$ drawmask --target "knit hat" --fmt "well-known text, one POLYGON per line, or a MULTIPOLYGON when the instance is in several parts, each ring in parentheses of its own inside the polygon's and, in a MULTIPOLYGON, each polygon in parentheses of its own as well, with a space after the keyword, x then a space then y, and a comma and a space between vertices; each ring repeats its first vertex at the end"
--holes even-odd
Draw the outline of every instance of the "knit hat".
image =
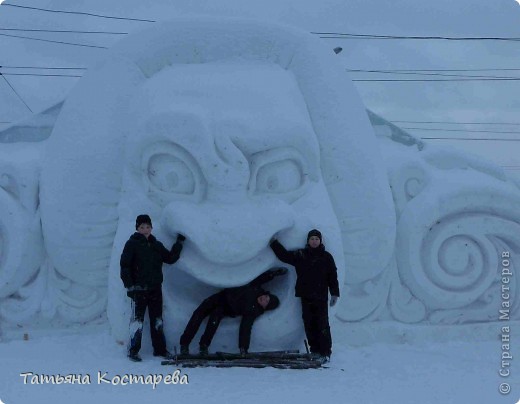
POLYGON ((140 225, 144 223, 147 224, 149 224, 152 228, 152 224, 151 219, 149 215, 144 214, 142 215, 138 215, 136 219, 136 231, 140 225))
POLYGON ((280 302, 277 296, 274 295, 270 293, 268 293, 268 294, 270 298, 269 302, 266 307, 265 310, 272 310, 276 309, 279 306, 280 302))
POLYGON ((322 235, 320 231, 316 229, 311 229, 313 230, 309 231, 307 238, 307 242, 309 241, 310 237, 315 236, 317 236, 320 240, 320 244, 322 241, 322 235))

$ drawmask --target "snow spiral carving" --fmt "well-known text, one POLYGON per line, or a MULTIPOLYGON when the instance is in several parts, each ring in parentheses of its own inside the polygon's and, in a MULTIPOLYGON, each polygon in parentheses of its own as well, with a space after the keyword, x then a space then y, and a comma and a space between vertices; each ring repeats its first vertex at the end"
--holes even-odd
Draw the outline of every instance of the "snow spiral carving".
POLYGON ((475 183, 474 173, 461 173, 440 184, 440 179, 433 180, 430 187, 410 202, 402 213, 398 225, 398 235, 396 248, 399 276, 415 297, 424 303, 429 312, 439 310, 429 319, 440 322, 488 321, 492 313, 496 315, 498 308, 496 300, 485 297, 499 292, 498 281, 501 251, 514 245, 514 241, 520 233, 520 215, 513 207, 518 205, 520 198, 510 185, 482 175, 477 185, 467 186, 475 183), (464 308, 457 317, 451 310, 464 308))

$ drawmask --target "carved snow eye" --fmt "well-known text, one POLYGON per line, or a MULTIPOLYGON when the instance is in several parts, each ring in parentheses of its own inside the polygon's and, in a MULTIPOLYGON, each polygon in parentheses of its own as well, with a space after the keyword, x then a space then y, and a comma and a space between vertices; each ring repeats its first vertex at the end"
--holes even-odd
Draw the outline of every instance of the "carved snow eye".
POLYGON ((156 186, 161 191, 170 193, 193 194, 195 190, 195 179, 193 173, 185 162, 175 156, 167 154, 159 154, 152 156, 148 164, 148 175, 150 182, 156 186))
POLYGON ((199 166, 193 156, 180 146, 172 143, 161 142, 152 145, 148 148, 148 152, 144 154, 142 169, 144 174, 145 180, 149 185, 149 194, 151 198, 160 204, 164 205, 175 199, 199 199, 204 189, 204 180, 199 166))
POLYGON ((298 163, 292 160, 284 160, 266 164, 258 169, 256 179, 256 192, 269 193, 286 193, 297 189, 302 185, 303 181, 301 170, 298 163))
POLYGON ((251 165, 251 169, 252 175, 249 187, 250 191, 253 195, 278 195, 292 201, 301 196, 306 182, 305 166, 301 155, 293 149, 287 148, 280 148, 259 152, 252 156, 251 165))

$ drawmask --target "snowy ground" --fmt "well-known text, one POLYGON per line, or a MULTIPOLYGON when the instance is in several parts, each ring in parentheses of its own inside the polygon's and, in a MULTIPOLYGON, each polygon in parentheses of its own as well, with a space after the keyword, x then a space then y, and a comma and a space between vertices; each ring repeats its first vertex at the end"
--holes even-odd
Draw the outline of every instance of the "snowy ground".
MULTIPOLYGON (((344 403, 515 403, 520 399, 520 361, 520 349, 511 345, 513 358, 509 377, 503 378, 499 376, 502 348, 499 340, 483 342, 461 341, 414 344, 375 344, 370 346, 356 347, 335 344, 332 361, 327 369, 311 370, 248 369, 242 368, 223 369, 207 368, 181 370, 180 376, 187 375, 189 385, 159 383, 154 390, 151 385, 138 384, 122 386, 98 382, 98 373, 105 374, 104 379, 109 381, 118 375, 167 375, 177 368, 162 366, 159 360, 151 355, 149 339, 144 339, 143 363, 129 362, 125 356, 125 347, 115 343, 106 330, 92 330, 77 335, 59 336, 36 336, 27 340, 14 340, 0 343, 0 401, 6 404, 31 403, 110 403, 114 402, 135 403, 152 402, 215 403, 344 403), (29 372, 38 375, 78 374, 90 376, 90 384, 31 385, 29 375, 26 384, 20 374, 29 372), (512 386, 509 395, 499 394, 499 385, 504 382, 512 386)), ((338 340, 345 339, 335 333, 334 338, 338 340)))

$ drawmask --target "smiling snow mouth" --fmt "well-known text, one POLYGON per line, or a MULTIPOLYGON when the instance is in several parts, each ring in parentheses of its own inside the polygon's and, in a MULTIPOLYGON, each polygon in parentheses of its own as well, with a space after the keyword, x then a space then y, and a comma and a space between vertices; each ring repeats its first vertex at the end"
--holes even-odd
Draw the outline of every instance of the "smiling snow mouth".
POLYGON ((180 260, 175 264, 181 270, 194 277, 199 281, 212 286, 224 288, 239 286, 244 285, 251 281, 269 269, 280 265, 275 256, 271 253, 269 248, 265 247, 249 259, 243 262, 228 264, 224 264, 211 261, 205 258, 188 244, 183 250, 180 260))

